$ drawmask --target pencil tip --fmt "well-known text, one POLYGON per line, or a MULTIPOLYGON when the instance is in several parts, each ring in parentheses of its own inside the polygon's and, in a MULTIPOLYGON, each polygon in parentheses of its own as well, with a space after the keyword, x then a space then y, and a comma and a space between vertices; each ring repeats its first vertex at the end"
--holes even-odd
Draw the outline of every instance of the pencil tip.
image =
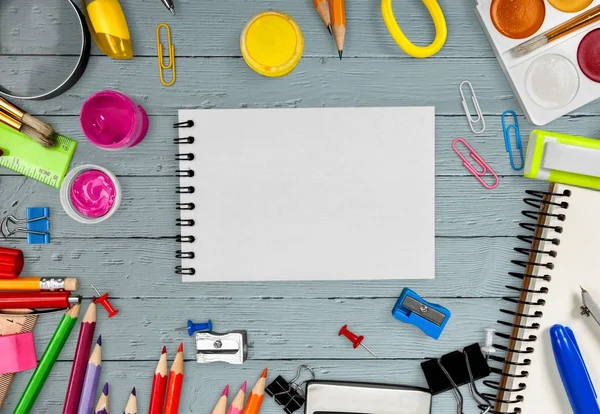
POLYGON ((333 36, 332 27, 330 23, 327 27, 327 29, 330 35, 333 36))
POLYGON ((132 395, 135 396, 136 396, 136 388, 134 387, 131 392, 132 395))
POLYGON ((172 9, 169 9, 173 16, 174 14, 175 16, 175 12, 174 8, 170 8, 172 9))
POLYGON ((339 55, 339 59, 342 60, 342 56, 343 52, 344 51, 340 50, 338 52, 339 55))
POLYGON ((166 346, 163 346, 161 354, 165 354, 167 351, 166 346))
POLYGON ((100 334, 97 340, 97 343, 100 347, 102 344, 102 337, 100 334))
POLYGON ((229 385, 226 385, 226 386, 222 394, 222 396, 226 396, 227 398, 229 391, 229 385))
POLYGON ((180 343, 179 347, 177 352, 183 352, 183 343, 180 343))
POLYGON ((109 391, 109 384, 110 383, 106 382, 103 388, 103 393, 104 395, 108 395, 109 391))
POLYGON ((241 391, 246 392, 247 385, 247 381, 246 381, 242 384, 241 391))
POLYGON ((266 378, 268 373, 268 368, 266 368, 262 371, 261 378, 266 378))

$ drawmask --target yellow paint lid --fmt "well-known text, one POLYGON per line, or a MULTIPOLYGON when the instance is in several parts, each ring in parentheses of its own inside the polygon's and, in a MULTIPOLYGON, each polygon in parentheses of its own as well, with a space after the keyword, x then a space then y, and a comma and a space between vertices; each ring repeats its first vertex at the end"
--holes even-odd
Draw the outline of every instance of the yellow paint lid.
POLYGON ((302 56, 304 45, 304 40, 300 28, 290 15, 276 11, 266 11, 258 14, 251 19, 242 32, 240 41, 241 53, 248 66, 258 73, 270 77, 279 77, 287 75, 296 67, 302 56))

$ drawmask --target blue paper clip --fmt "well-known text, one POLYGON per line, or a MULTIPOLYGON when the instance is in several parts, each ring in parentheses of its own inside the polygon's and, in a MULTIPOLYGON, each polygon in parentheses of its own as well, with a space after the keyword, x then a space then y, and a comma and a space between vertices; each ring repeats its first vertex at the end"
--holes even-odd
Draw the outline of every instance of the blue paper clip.
POLYGON ((524 167, 524 156, 522 146, 518 121, 517 116, 515 112, 511 110, 507 110, 502 113, 501 119, 506 150, 509 154, 510 164, 513 170, 518 171, 522 170, 524 167), (519 151, 520 161, 521 162, 519 167, 515 166, 514 159, 514 155, 512 151, 511 140, 511 131, 514 131, 516 149, 519 151), (513 124, 506 125, 506 116, 513 116, 513 124))
POLYGON ((446 308, 440 305, 427 302, 415 292, 405 287, 392 310, 392 314, 394 318, 402 322, 411 324, 419 328, 427 335, 435 339, 439 338, 452 313, 446 308))
POLYGON ((27 244, 46 244, 50 243, 50 221, 49 223, 50 209, 47 207, 28 207, 26 210, 26 214, 27 244))

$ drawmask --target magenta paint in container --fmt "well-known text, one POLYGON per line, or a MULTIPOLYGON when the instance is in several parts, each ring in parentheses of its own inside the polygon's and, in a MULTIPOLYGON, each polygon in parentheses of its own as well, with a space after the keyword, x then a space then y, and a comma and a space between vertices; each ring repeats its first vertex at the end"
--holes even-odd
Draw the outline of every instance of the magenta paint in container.
POLYGON ((73 169, 66 175, 60 190, 60 198, 62 206, 69 216, 78 221, 85 224, 93 224, 101 222, 111 217, 118 208, 121 202, 121 188, 117 177, 107 169, 94 165, 84 165, 73 169))
POLYGON ((129 97, 117 91, 111 90, 104 90, 91 95, 83 104, 80 115, 80 124, 83 131, 88 140, 98 147, 108 150, 120 150, 135 146, 143 140, 148 130, 148 117, 144 109, 129 97))

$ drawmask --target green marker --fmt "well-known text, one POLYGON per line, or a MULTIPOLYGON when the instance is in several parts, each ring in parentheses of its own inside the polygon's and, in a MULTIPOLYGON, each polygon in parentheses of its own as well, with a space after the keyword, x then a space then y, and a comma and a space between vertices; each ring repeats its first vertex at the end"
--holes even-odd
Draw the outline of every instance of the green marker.
POLYGON ((28 414, 31 410, 49 375, 59 355, 76 323, 80 310, 80 305, 76 304, 66 312, 59 324, 39 362, 38 366, 32 375, 13 413, 14 414, 28 414))
POLYGON ((76 141, 57 134, 57 144, 51 148, 44 148, 29 137, 5 125, 0 122, 0 150, 2 154, 0 158, 0 166, 10 169, 18 173, 58 189, 62 183, 70 164, 77 145, 76 141))
POLYGON ((600 189, 600 140, 595 139, 539 130, 533 130, 529 139, 525 161, 524 176, 529 178, 596 189, 600 189))

